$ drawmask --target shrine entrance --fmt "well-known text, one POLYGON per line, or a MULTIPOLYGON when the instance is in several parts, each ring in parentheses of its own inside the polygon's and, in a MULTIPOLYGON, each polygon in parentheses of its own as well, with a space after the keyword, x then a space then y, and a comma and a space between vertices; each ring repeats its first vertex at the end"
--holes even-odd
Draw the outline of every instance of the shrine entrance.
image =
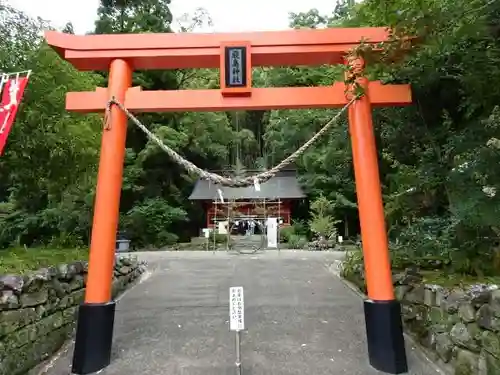
POLYGON ((400 307, 394 296, 371 111, 372 106, 406 105, 412 103, 409 85, 384 85, 377 81, 369 82, 363 73, 365 63, 362 56, 352 52, 361 42, 371 47, 390 40, 387 28, 336 28, 320 30, 291 30, 279 32, 204 34, 141 34, 91 35, 79 36, 50 31, 46 33, 47 42, 66 60, 80 70, 110 70, 108 88, 98 88, 92 92, 71 92, 67 94, 66 107, 69 111, 107 113, 107 122, 103 130, 91 241, 87 285, 84 304, 80 306, 73 362, 73 373, 86 374, 101 370, 110 364, 115 305, 111 298, 115 240, 118 220, 127 124, 129 120, 189 172, 220 186, 239 187, 256 186, 268 180, 303 153, 344 114, 348 112, 365 267, 368 297, 364 303, 369 359, 373 368, 396 375, 407 371, 400 307), (267 171, 243 178, 233 179, 202 170, 183 158, 167 146, 133 115, 140 112, 266 110, 283 108, 294 109, 317 108, 342 108, 313 138, 276 166, 267 171), (252 88, 252 66, 289 66, 322 64, 347 64, 349 75, 345 82, 332 82, 331 86, 320 87, 252 88), (144 91, 139 87, 131 87, 133 69, 220 68, 220 89, 204 90, 144 91))

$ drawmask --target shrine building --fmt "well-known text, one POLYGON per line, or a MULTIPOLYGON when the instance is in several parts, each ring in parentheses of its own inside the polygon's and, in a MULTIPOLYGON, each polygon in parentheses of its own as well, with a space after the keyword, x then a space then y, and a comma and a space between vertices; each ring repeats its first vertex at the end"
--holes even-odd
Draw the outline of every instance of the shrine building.
POLYGON ((206 228, 214 228, 219 221, 228 221, 227 206, 231 205, 232 209, 231 218, 235 220, 253 219, 260 220, 270 217, 278 217, 283 227, 291 224, 293 204, 306 197, 299 184, 295 170, 283 170, 274 177, 260 185, 260 190, 253 186, 247 187, 226 187, 214 184, 210 181, 199 179, 196 183, 189 199, 195 201, 199 201, 202 205, 206 215, 206 228), (221 201, 218 189, 222 192, 223 201, 221 201))

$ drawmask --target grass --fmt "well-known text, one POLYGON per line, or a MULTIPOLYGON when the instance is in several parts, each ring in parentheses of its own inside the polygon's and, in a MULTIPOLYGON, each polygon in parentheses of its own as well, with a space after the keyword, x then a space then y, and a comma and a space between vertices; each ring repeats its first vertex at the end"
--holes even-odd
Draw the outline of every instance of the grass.
POLYGON ((500 285, 500 276, 475 276, 460 274, 447 274, 442 271, 430 271, 424 270, 420 272, 422 274, 425 283, 439 285, 444 287, 467 286, 478 284, 493 284, 500 285))
MULTIPOLYGON (((496 276, 474 276, 461 273, 453 273, 444 269, 430 270, 420 269, 419 272, 423 277, 423 282, 429 284, 433 284, 442 286, 446 288, 461 287, 465 287, 477 284, 491 284, 500 285, 500 275, 496 276)), ((349 272, 355 265, 359 265, 363 260, 361 251, 358 249, 354 249, 349 252, 348 261, 346 264, 349 272)), ((359 286, 365 283, 361 279, 357 280, 358 276, 354 275, 349 275, 349 280, 355 283, 359 286)), ((393 273, 404 272, 404 267, 398 264, 393 265, 393 273)))
POLYGON ((79 260, 88 260, 88 249, 61 249, 39 248, 26 249, 21 248, 19 249, 14 249, 0 250, 0 275, 5 274, 22 274, 45 267, 51 266, 55 266, 62 263, 67 263, 79 260))
POLYGON ((359 251, 359 246, 350 244, 345 245, 343 244, 341 245, 344 250, 344 251, 349 252, 359 251))

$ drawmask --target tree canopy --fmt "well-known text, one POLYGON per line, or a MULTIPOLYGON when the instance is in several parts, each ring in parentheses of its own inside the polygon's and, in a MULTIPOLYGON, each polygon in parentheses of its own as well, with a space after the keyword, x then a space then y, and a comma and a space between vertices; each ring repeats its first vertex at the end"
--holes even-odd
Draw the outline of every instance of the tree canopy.
MULTIPOLYGON (((404 108, 386 108, 373 110, 387 225, 393 251, 416 257, 439 257, 464 273, 488 273, 499 256, 500 179, 494 168, 500 161, 500 88, 500 2, 488 0, 366 0, 359 3, 344 1, 332 7, 331 14, 321 14, 316 10, 290 15, 290 28, 390 26, 396 35, 411 35, 415 37, 412 47, 397 61, 389 59, 394 47, 390 44, 383 46, 387 60, 370 62, 369 77, 391 83, 411 83, 415 104, 404 108)), ((2 4, 0 8, 0 70, 5 71, 34 70, 5 153, 0 159, 0 246, 87 246, 89 239, 102 121, 100 116, 71 114, 64 110, 64 96, 67 91, 83 91, 106 85, 107 72, 81 73, 62 60, 42 40, 41 31, 51 26, 2 4)), ((335 110, 277 110, 248 112, 145 114, 140 117, 163 141, 203 169, 219 170, 240 164, 245 169, 266 169, 293 152, 335 114, 335 110)), ((136 244, 158 246, 169 244, 196 234, 204 219, 198 205, 187 200, 196 177, 187 174, 137 129, 130 125, 127 143, 120 225, 136 244)), ((358 219, 350 143, 346 121, 342 120, 297 162, 300 178, 310 198, 322 197, 330 202, 339 230, 350 237, 358 235, 358 219)), ((115 1, 101 0, 94 33, 172 32, 172 23, 180 23, 182 32, 190 32, 198 25, 212 21, 203 9, 190 16, 171 14, 168 0, 115 1)), ((256 86, 299 86, 326 85, 343 78, 341 66, 254 68, 253 79, 256 86)), ((134 83, 147 89, 216 88, 218 83, 217 71, 203 70, 151 71, 134 73, 134 83)), ((73 32, 69 23, 63 32, 73 32)))

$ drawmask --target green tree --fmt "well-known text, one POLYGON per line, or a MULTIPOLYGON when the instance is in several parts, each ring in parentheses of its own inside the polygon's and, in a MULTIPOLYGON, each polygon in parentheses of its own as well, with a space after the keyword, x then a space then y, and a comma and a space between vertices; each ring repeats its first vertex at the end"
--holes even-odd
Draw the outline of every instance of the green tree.
MULTIPOLYGON (((196 177, 191 176, 167 156, 157 145, 150 142, 140 130, 135 127, 130 127, 127 142, 127 156, 124 173, 124 184, 121 202, 122 224, 137 245, 158 244, 159 238, 171 240, 177 236, 184 238, 197 234, 198 228, 203 225, 204 219, 198 206, 187 200, 196 177), (154 234, 143 230, 144 217, 148 216, 147 210, 151 210, 150 217, 155 217, 162 229, 155 240, 154 234), (192 221, 191 225, 182 224, 188 217, 192 221), (160 215, 157 210, 167 210, 160 215)), ((219 169, 227 164, 229 150, 232 137, 227 137, 231 132, 227 117, 222 113, 177 113, 173 114, 142 114, 139 119, 153 131, 169 146, 204 169, 219 169)), ((133 32, 171 32, 172 16, 168 8, 169 2, 164 0, 148 0, 148 2, 102 2, 98 12, 100 17, 96 22, 96 33, 133 32), (159 11, 152 12, 151 8, 159 11)), ((179 70, 175 71, 154 71, 138 72, 134 74, 134 84, 139 85, 146 90, 191 89, 213 87, 217 81, 217 73, 210 70, 179 70)), ((183 15, 185 29, 191 29, 202 23, 208 15, 199 9, 193 16, 183 15)))
POLYGON ((95 24, 95 33, 99 34, 110 33, 153 32, 171 32, 172 15, 169 8, 170 0, 101 0, 98 9, 98 19, 95 24))
POLYGON ((314 200, 311 204, 311 219, 309 223, 311 231, 317 235, 322 239, 336 239, 336 231, 335 224, 337 223, 334 219, 332 215, 333 214, 334 204, 325 197, 320 195, 318 198, 314 200))
MULTIPOLYGON (((391 227, 391 237, 405 253, 421 257, 432 254, 452 259, 455 270, 470 273, 490 272, 491 259, 496 253, 497 236, 493 219, 498 208, 497 200, 483 191, 496 191, 495 178, 487 172, 494 165, 497 152, 487 146, 494 135, 497 118, 494 107, 498 103, 499 57, 498 20, 499 4, 489 1, 410 1, 393 2, 367 1, 356 6, 354 20, 360 24, 373 26, 388 25, 394 28, 396 36, 403 34, 416 36, 415 46, 406 53, 406 57, 394 63, 376 66, 372 71, 373 76, 389 82, 408 82, 412 84, 415 106, 403 109, 391 108, 375 111, 375 117, 378 131, 380 135, 381 165, 386 203, 386 215, 391 227)), ((394 48, 389 46, 387 52, 394 55, 394 48)))
POLYGON ((64 106, 66 92, 91 90, 101 82, 97 75, 78 72, 58 57, 41 39, 41 31, 47 26, 44 22, 32 20, 20 11, 1 5, 0 10, 0 36, 3 42, 0 48, 0 71, 11 72, 33 69, 32 75, 4 154, 0 159, 0 247, 15 243, 23 245, 47 244, 55 241, 64 245, 84 244, 88 239, 89 211, 92 199, 99 140, 97 134, 102 125, 97 116, 83 116, 66 113, 64 106))
MULTIPOLYGON (((296 28, 391 26, 394 40, 381 46, 382 54, 366 53, 369 78, 391 83, 411 83, 414 105, 404 108, 380 108, 373 111, 385 212, 394 258, 425 265, 426 258, 439 259, 452 270, 472 274, 491 273, 500 268, 498 215, 500 182, 493 167, 499 163, 498 106, 500 99, 500 3, 487 0, 397 0, 393 1, 367 0, 363 2, 344 1, 332 6, 331 14, 321 14, 316 10, 291 15, 290 26, 296 28), (401 35, 415 35, 412 47, 402 50, 401 35)), ((0 70, 5 71, 31 69, 35 71, 12 133, 6 153, 0 160, 0 240, 2 247, 12 243, 85 243, 88 239, 100 135, 102 123, 97 117, 68 114, 64 109, 64 92, 87 90, 106 85, 107 74, 78 73, 63 61, 41 41, 41 31, 47 24, 1 4, 0 9, 0 70)), ((292 153, 336 114, 337 110, 276 110, 202 113, 144 114, 139 118, 166 143, 202 168, 215 170, 234 166, 239 158, 242 170, 270 167, 292 153)), ((129 128, 121 207, 122 223, 137 244, 161 245, 194 233, 205 221, 198 206, 187 201, 195 179, 173 162, 136 127, 129 128)), ((359 231, 350 141, 346 119, 342 119, 329 132, 296 162, 302 183, 311 200, 326 199, 331 205, 331 217, 342 218, 351 235, 359 231)), ((95 33, 138 32, 171 32, 173 19, 165 0, 113 1, 101 1, 95 33)), ((342 66, 254 68, 253 86, 306 86, 329 85, 344 78, 342 66)), ((212 69, 136 72, 133 82, 146 90, 219 88, 219 72, 212 69)), ((181 32, 189 32, 211 22, 207 12, 200 8, 192 15, 180 15, 177 20, 181 32)), ((73 32, 69 24, 65 32, 73 32)))

